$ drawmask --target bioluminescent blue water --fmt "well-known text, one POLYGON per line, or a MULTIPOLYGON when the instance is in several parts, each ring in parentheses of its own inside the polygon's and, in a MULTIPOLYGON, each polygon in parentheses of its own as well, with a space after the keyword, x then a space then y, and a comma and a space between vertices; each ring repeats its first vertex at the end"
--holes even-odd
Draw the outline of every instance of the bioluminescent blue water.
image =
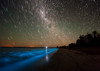
POLYGON ((49 54, 50 54, 57 51, 59 49, 55 48, 46 48, 38 49, 40 48, 34 49, 30 50, 32 51, 27 51, 23 50, 25 51, 20 51, 20 47, 18 52, 18 50, 16 51, 2 52, 0 52, 1 53, 0 56, 0 71, 22 71, 19 69, 24 69, 22 68, 26 67, 30 65, 34 65, 33 66, 34 69, 34 66, 39 65, 43 63, 43 64, 47 62, 48 60, 49 62, 49 56, 48 58, 49 54), (37 65, 37 61, 38 62, 43 59, 45 60, 41 63, 38 63, 37 65))

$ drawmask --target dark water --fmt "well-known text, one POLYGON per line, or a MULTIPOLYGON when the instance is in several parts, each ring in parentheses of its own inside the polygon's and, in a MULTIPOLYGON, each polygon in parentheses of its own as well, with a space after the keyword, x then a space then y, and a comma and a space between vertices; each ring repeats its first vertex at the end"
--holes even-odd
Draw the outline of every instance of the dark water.
POLYGON ((38 66, 42 65, 49 61, 50 59, 50 54, 51 54, 57 51, 57 48, 46 48, 48 49, 44 48, 28 48, 24 47, 26 48, 0 48, 0 71, 29 71, 29 68, 31 68, 31 70, 36 70, 34 69, 39 67, 38 66))

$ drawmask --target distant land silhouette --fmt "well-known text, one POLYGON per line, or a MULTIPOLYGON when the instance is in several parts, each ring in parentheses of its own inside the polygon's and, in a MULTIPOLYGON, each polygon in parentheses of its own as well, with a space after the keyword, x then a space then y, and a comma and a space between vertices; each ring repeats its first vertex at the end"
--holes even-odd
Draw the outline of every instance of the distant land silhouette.
POLYGON ((100 33, 96 32, 98 31, 94 31, 91 33, 86 34, 88 35, 80 35, 80 36, 76 41, 76 43, 72 43, 67 46, 57 46, 57 48, 70 48, 68 49, 77 48, 99 48, 100 46, 100 33))

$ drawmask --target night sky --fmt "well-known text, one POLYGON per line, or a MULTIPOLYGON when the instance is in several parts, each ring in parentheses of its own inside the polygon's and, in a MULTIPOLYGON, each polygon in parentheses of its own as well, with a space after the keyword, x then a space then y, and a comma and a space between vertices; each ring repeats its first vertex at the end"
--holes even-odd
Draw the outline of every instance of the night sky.
POLYGON ((5 46, 14 47, 38 47, 51 46, 49 47, 67 45, 76 41, 80 35, 90 33, 95 30, 99 32, 100 32, 100 1, 98 0, 0 0, 0 45, 1 47, 5 46))

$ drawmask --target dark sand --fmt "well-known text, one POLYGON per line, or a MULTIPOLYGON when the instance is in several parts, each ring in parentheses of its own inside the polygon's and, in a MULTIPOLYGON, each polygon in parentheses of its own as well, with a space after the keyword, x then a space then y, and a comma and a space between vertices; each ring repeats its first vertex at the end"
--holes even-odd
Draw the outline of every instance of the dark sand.
POLYGON ((75 50, 71 50, 65 49, 61 48, 63 49, 59 49, 51 58, 50 62, 49 62, 43 66, 41 66, 39 71, 100 71, 100 55, 98 54, 99 55, 95 54, 88 54, 84 52, 75 50))

